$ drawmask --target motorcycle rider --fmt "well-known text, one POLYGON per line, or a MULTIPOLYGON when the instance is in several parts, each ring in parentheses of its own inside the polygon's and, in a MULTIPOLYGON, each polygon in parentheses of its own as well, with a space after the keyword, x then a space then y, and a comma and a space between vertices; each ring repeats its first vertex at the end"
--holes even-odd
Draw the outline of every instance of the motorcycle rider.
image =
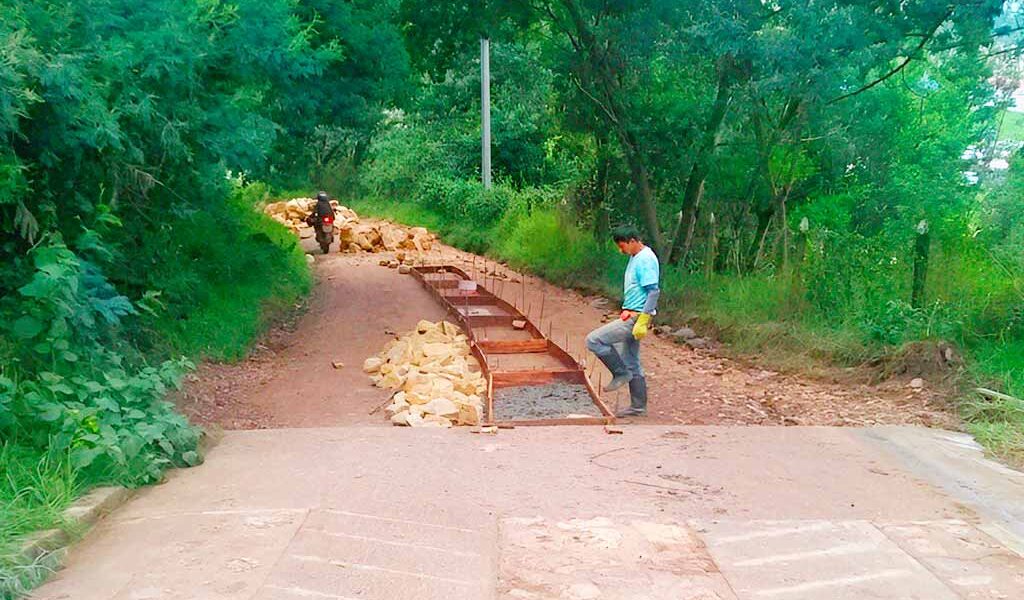
POLYGON ((334 210, 330 202, 328 194, 324 191, 319 191, 316 197, 317 202, 315 207, 311 214, 306 219, 307 223, 315 228, 320 226, 322 217, 326 215, 334 215, 334 210))
POLYGON ((314 209, 306 220, 307 224, 313 227, 316 233, 316 240, 324 254, 328 253, 331 244, 333 240, 333 234, 334 210, 332 205, 326 192, 321 191, 316 195, 317 202, 314 209), (329 223, 325 223, 326 216, 330 216, 329 223))

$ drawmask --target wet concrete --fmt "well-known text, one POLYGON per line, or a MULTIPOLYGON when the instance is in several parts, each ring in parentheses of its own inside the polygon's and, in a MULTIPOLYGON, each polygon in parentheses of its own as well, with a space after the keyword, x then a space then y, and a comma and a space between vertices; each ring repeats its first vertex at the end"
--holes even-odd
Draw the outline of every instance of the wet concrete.
POLYGON ((548 385, 508 387, 495 390, 494 403, 495 419, 499 421, 562 418, 574 415, 601 416, 600 412, 593 402, 585 386, 579 384, 553 383, 548 385))

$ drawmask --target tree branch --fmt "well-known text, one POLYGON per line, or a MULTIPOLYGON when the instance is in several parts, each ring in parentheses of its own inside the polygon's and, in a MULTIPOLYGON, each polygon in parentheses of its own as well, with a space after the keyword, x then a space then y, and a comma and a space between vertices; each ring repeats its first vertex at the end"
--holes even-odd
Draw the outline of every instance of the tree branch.
POLYGON ((578 77, 571 77, 573 82, 579 90, 599 107, 617 127, 621 125, 616 115, 602 102, 583 87, 578 77))
POLYGON ((955 10, 955 6, 951 6, 935 24, 928 33, 900 63, 882 76, 867 84, 851 92, 842 95, 827 102, 827 106, 860 94, 884 82, 900 72, 912 62, 924 49, 928 42, 933 39, 939 28, 948 20, 955 10))

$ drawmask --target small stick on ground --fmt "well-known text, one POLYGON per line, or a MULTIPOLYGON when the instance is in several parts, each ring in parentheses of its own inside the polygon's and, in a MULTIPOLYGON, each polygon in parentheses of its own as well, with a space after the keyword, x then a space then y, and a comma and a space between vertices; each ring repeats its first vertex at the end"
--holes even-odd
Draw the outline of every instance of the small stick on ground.
POLYGON ((374 415, 386 406, 392 402, 394 396, 390 397, 384 402, 378 405, 374 408, 367 414, 374 415))
POLYGON ((623 480, 623 482, 631 484, 649 487, 677 492, 682 492, 686 491, 685 489, 676 487, 672 487, 664 486, 642 482, 630 480, 623 480))

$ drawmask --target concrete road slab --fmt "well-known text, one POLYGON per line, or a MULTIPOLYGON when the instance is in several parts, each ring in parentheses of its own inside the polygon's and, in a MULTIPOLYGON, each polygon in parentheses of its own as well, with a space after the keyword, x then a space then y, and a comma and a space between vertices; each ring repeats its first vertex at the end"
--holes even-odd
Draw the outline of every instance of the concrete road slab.
POLYGON ((987 457, 982 447, 967 434, 913 427, 883 426, 855 432, 896 457, 900 468, 930 483, 984 517, 982 529, 1019 554, 1024 555, 1024 473, 1009 468, 987 457))
POLYGON ((668 524, 625 518, 612 520, 607 518, 552 520, 537 518, 505 518, 501 524, 501 557, 499 587, 499 598, 521 600, 562 598, 576 600, 650 600, 671 598, 677 600, 736 600, 736 597, 697 537, 684 525, 668 524))
POLYGON ((966 600, 1008 600, 1022 597, 1024 593, 1024 558, 1006 548, 993 538, 970 524, 960 521, 943 521, 894 524, 880 524, 879 528, 905 551, 913 556, 966 600))
POLYGON ((88 571, 78 572, 73 567, 63 572, 32 596, 35 600, 196 600, 250 600, 272 571, 279 556, 299 529, 307 511, 283 510, 181 515, 155 519, 107 522, 100 525, 81 549, 88 548, 88 571))
POLYGON ((231 600, 318 598, 488 600, 499 590, 498 557, 504 555, 502 589, 507 598, 585 598, 599 590, 607 598, 697 598, 739 600, 754 598, 1001 598, 1024 598, 1021 569, 1001 540, 984 537, 982 530, 996 522, 920 477, 886 447, 857 431, 820 428, 749 428, 636 426, 615 437, 589 427, 521 428, 484 437, 463 430, 425 431, 381 427, 230 432, 202 466, 174 473, 165 484, 148 488, 72 550, 67 568, 36 592, 36 600, 208 599, 231 600), (603 548, 597 535, 608 521, 618 548, 603 548), (934 523, 968 523, 967 534, 934 523), (802 528, 791 537, 776 532, 788 527, 802 528), (506 520, 539 517, 537 523, 506 520), (498 522, 510 523, 499 538, 498 522))
POLYGON ((699 527, 711 554, 741 600, 770 599, 799 600, 861 600, 867 598, 888 598, 906 600, 958 600, 959 596, 920 563, 902 550, 871 523, 861 521, 833 522, 816 521, 746 522, 703 523, 699 527))

